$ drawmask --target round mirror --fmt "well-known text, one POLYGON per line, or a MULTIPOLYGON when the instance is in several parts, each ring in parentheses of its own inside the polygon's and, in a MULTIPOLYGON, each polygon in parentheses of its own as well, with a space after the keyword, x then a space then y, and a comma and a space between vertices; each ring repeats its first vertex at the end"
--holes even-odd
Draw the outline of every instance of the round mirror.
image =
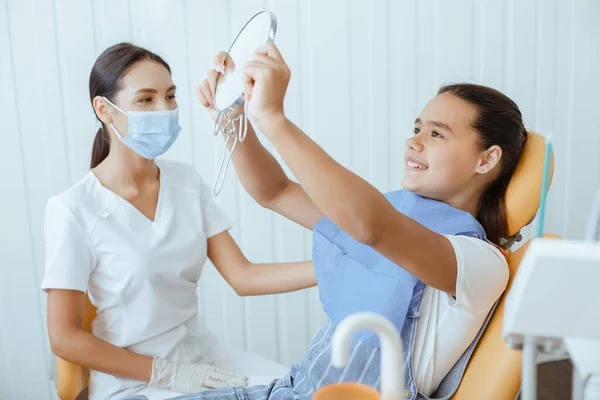
POLYGON ((234 40, 227 53, 228 57, 227 65, 233 65, 232 69, 228 68, 226 75, 219 74, 214 94, 214 103, 217 110, 226 112, 235 109, 244 102, 244 84, 243 67, 245 63, 252 61, 254 52, 259 48, 273 42, 276 34, 277 21, 275 15, 268 11, 262 11, 253 16, 244 26, 240 31, 234 40))

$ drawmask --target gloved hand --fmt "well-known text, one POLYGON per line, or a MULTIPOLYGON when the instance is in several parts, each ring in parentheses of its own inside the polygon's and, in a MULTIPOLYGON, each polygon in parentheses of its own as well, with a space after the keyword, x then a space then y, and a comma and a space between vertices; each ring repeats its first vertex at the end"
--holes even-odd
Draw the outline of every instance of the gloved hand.
POLYGON ((160 389, 167 389, 186 394, 190 394, 212 389, 216 389, 235 386, 247 386, 247 377, 225 369, 221 369, 207 364, 178 364, 156 356, 153 361, 152 373, 149 386, 160 389))

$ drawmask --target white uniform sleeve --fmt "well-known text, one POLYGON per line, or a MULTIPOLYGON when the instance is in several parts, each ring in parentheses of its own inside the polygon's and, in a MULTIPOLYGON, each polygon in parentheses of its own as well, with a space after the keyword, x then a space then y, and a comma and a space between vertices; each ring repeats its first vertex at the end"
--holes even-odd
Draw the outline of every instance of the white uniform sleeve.
POLYGON ((44 224, 44 234, 46 255, 45 262, 45 274, 41 287, 45 291, 49 289, 67 289, 87 292, 89 277, 96 263, 96 256, 88 236, 71 211, 59 198, 51 198, 47 205, 44 224))
POLYGON ((446 236, 453 246, 456 255, 457 265, 456 300, 449 296, 450 307, 461 309, 472 315, 487 313, 506 288, 509 276, 508 266, 504 257, 497 249, 487 242, 473 237, 463 236, 446 236))
POLYGON ((223 211, 218 206, 215 202, 209 187, 201 179, 201 200, 205 234, 207 239, 232 228, 232 224, 223 211))

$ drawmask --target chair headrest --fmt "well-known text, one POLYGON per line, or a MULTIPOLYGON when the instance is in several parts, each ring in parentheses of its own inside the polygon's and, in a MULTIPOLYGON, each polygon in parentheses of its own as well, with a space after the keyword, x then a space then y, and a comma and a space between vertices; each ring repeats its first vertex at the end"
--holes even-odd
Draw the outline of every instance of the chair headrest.
MULTIPOLYGON (((510 236, 517 234, 521 229, 531 222, 534 218, 540 205, 540 197, 542 185, 546 143, 544 137, 536 133, 530 131, 527 141, 523 150, 517 167, 509 185, 506 196, 506 203, 510 236)), ((548 183, 549 187, 552 180, 554 169, 554 157, 552 153, 548 183)))

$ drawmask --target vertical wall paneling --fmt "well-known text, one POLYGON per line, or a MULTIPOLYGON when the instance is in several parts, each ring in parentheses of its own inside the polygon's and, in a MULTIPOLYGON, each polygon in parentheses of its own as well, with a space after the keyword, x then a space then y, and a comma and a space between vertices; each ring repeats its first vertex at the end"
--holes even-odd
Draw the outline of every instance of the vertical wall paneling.
POLYGON ((566 237, 583 237, 586 221, 594 196, 600 186, 600 160, 598 156, 600 148, 600 121, 597 117, 598 102, 595 98, 600 88, 600 77, 597 72, 600 64, 600 51, 598 47, 598 29, 593 21, 595 16, 600 14, 600 3, 592 0, 574 2, 573 15, 572 82, 571 86, 572 94, 570 108, 572 129, 569 142, 569 157, 568 174, 566 178, 566 184, 569 212, 566 219, 566 237))
POLYGON ((3 60, 0 64, 0 84, 4 91, 0 104, 4 130, 2 134, 3 144, 0 153, 0 168, 7 172, 3 182, 3 195, 0 227, 3 233, 0 248, 1 261, 0 270, 2 301, 0 307, 2 322, 0 328, 0 398, 11 398, 48 399, 50 394, 48 385, 49 373, 47 366, 47 344, 43 322, 41 296, 37 287, 38 279, 36 265, 34 229, 41 229, 35 226, 31 205, 32 197, 40 194, 35 190, 30 190, 25 155, 25 147, 28 143, 25 131, 29 127, 22 121, 30 117, 22 112, 23 96, 29 96, 30 101, 39 96, 34 89, 17 87, 20 77, 18 67, 26 57, 16 43, 20 36, 19 20, 32 17, 31 2, 12 3, 0 2, 0 51, 3 55, 3 60), (21 373, 28 370, 27 376, 21 373))

